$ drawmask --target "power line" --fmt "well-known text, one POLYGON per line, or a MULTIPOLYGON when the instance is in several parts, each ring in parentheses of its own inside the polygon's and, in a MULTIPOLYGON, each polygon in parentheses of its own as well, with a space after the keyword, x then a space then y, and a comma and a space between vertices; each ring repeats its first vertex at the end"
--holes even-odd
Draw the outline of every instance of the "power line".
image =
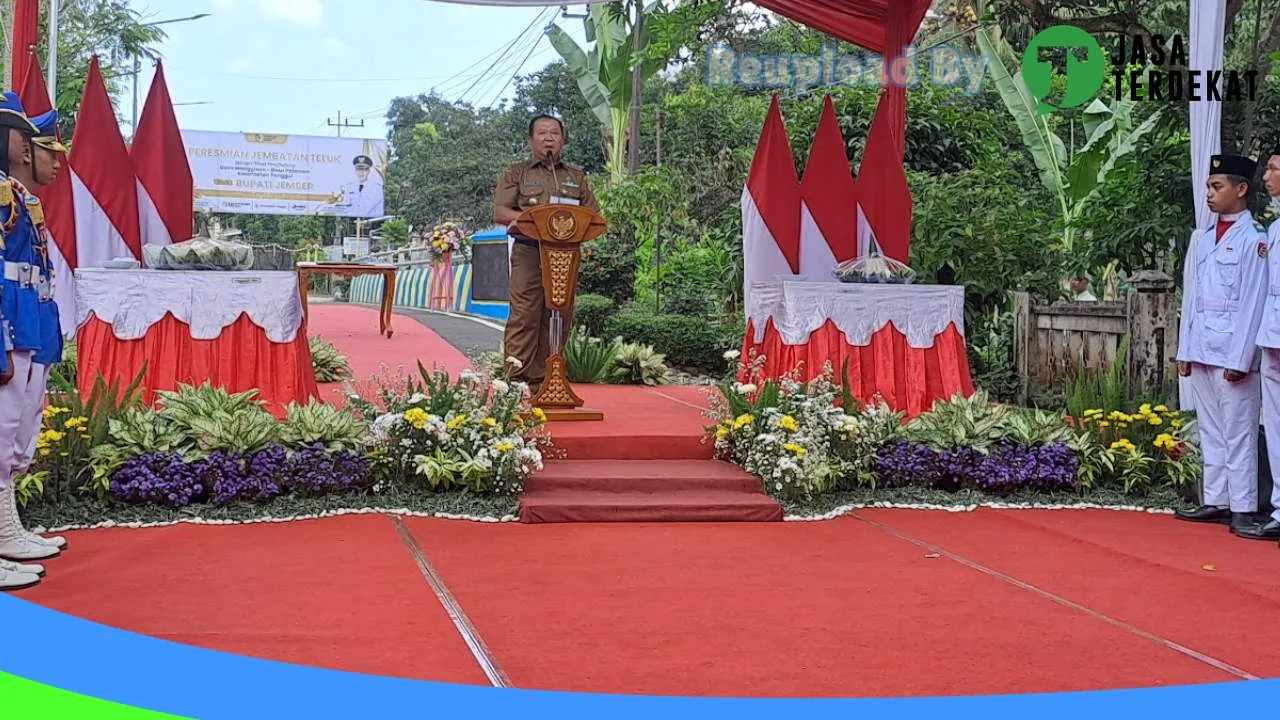
POLYGON ((529 51, 515 70, 495 96, 493 100, 490 101, 489 105, 492 106, 500 100, 502 95, 518 75, 535 51, 540 43, 536 42, 530 47, 529 51))
MULTIPOLYGON (((545 7, 533 20, 506 48, 503 53, 504 56, 533 28, 553 9, 545 7)), ((502 61, 502 57, 498 57, 480 76, 482 78, 490 72, 502 61)), ((466 97, 479 83, 480 78, 476 78, 478 79, 462 93, 459 100, 466 97)))
POLYGON ((341 111, 339 111, 337 122, 335 122, 331 119, 326 121, 329 126, 333 127, 337 127, 337 136, 342 138, 342 129, 347 128, 357 127, 364 128, 364 122, 362 119, 358 125, 350 123, 349 118, 344 122, 341 111))

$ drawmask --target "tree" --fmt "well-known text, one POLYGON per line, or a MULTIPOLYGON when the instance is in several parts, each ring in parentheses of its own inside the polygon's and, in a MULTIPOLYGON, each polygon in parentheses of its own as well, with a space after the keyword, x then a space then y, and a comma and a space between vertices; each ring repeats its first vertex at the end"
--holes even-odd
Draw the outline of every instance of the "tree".
POLYGON ((683 48, 697 37, 701 28, 725 7, 722 0, 688 0, 669 9, 658 0, 642 5, 642 0, 620 0, 616 2, 591 5, 584 23, 589 50, 584 50, 560 27, 553 25, 546 30, 553 46, 564 60, 589 108, 601 125, 608 148, 608 168, 612 182, 618 181, 627 173, 637 170, 639 161, 638 124, 643 86, 683 48), (648 45, 648 37, 658 41, 648 45))
MULTIPOLYGON (((152 59, 160 57, 154 46, 166 37, 161 28, 145 26, 141 15, 129 6, 127 0, 59 0, 57 83, 55 105, 60 113, 60 128, 65 137, 72 137, 76 112, 79 107, 92 57, 97 54, 104 78, 113 97, 122 93, 133 74, 133 58, 138 57, 152 59)), ((48 3, 41 3, 39 42, 36 50, 42 64, 47 64, 48 50, 48 3)), ((11 56, 7 34, 4 52, 0 62, 5 78, 9 73, 7 64, 11 56)))

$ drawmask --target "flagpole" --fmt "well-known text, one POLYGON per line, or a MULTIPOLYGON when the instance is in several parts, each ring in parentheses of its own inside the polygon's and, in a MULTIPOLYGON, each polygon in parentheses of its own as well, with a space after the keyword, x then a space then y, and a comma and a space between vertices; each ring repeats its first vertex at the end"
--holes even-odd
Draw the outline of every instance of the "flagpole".
POLYGON ((58 12, 59 4, 58 0, 50 0, 49 21, 49 31, 50 35, 48 53, 47 83, 51 102, 56 109, 57 86, 58 25, 58 12))

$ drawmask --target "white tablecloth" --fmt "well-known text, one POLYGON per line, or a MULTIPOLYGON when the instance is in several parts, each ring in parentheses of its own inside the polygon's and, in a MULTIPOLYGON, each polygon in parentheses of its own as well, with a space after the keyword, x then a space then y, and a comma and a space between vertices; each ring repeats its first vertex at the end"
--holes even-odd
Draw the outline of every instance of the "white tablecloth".
POLYGON ((77 326, 84 325, 91 313, 112 327, 116 337, 122 340, 135 340, 144 337, 149 328, 169 313, 190 327, 192 338, 199 340, 213 340, 245 313, 273 342, 284 343, 292 342, 301 326, 303 315, 296 273, 280 271, 186 271, 85 269, 76 270, 77 326))
POLYGON ((852 346, 869 346, 873 334, 892 322, 895 328, 904 334, 910 346, 923 349, 934 347, 936 336, 954 322, 960 334, 964 336, 964 290, 962 286, 939 285, 915 285, 780 281, 753 284, 747 314, 754 327, 755 343, 763 342, 766 324, 770 319, 787 345, 801 345, 807 343, 811 334, 830 320, 839 328, 852 346))

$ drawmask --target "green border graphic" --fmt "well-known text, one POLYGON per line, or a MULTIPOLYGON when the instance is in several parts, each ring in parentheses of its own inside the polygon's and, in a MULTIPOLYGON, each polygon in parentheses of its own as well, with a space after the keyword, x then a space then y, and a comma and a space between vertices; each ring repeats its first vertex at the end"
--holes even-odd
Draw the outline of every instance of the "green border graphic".
POLYGON ((35 719, 44 720, 152 720, 191 720, 185 718, 122 705, 69 692, 0 672, 0 715, 17 720, 35 719))

